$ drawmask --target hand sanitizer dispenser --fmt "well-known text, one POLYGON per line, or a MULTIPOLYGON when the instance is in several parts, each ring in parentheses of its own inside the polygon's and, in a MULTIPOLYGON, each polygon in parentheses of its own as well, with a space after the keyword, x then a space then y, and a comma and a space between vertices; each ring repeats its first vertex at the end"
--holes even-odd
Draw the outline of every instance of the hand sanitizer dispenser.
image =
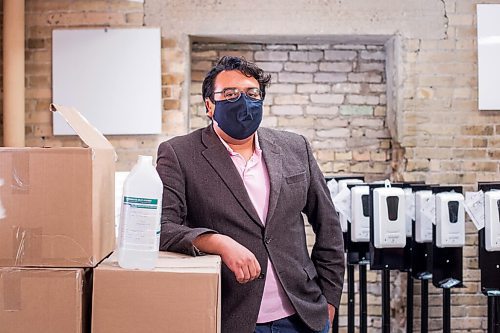
POLYGON ((407 238, 412 237, 412 225, 414 217, 415 207, 414 197, 413 192, 411 188, 404 188, 403 190, 405 194, 405 198, 406 208, 405 206, 406 215, 405 213, 406 219, 406 236, 407 238))
POLYGON ((500 191, 489 191, 485 193, 485 247, 487 251, 500 251, 500 191))
POLYGON ((433 232, 433 225, 432 221, 429 217, 424 214, 424 207, 435 204, 435 200, 433 197, 432 191, 428 190, 421 191, 417 191, 415 194, 415 208, 416 212, 415 225, 415 238, 416 242, 421 243, 428 243, 432 242, 433 232))
POLYGON ((436 246, 441 248, 448 247, 463 247, 465 244, 465 221, 464 198, 461 193, 447 192, 442 192, 437 194, 436 195, 436 246))
POLYGON ((356 186, 351 189, 351 207, 352 211, 351 216, 352 216, 351 227, 351 240, 354 242, 370 242, 370 231, 369 208, 369 186, 356 186))
POLYGON ((386 187, 381 188, 375 188, 373 191, 373 198, 374 244, 375 248, 403 248, 406 244, 406 228, 405 205, 405 194, 402 188, 386 187))
MULTIPOLYGON (((347 185, 350 184, 354 184, 363 183, 363 180, 359 179, 342 179, 338 181, 339 193, 348 188, 347 185)), ((343 214, 339 213, 339 217, 341 226, 342 232, 346 232, 348 231, 348 227, 347 225, 348 221, 347 217, 343 214)))

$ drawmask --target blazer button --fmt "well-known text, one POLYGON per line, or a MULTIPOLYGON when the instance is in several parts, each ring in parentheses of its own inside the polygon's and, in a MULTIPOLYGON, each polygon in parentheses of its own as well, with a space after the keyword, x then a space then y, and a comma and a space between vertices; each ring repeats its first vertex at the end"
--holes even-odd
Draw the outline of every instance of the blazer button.
POLYGON ((265 274, 263 273, 261 273, 258 277, 258 279, 264 279, 265 278, 265 274))
POLYGON ((265 244, 269 244, 271 242, 271 238, 267 237, 266 237, 264 241, 265 244))

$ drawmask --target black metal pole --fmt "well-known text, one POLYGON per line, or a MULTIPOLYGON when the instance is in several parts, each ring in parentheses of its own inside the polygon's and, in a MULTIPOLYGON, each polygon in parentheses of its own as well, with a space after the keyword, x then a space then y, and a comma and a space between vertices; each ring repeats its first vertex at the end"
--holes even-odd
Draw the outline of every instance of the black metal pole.
POLYGON ((494 304, 495 302, 494 297, 490 296, 487 297, 488 301, 488 327, 487 332, 490 333, 494 333, 494 304))
POLYGON ((496 296, 489 296, 488 299, 488 333, 500 333, 500 302, 499 304, 500 297, 496 296))
POLYGON ((355 269, 354 265, 347 264, 348 278, 348 282, 347 280, 348 286, 348 333, 354 333, 355 331, 355 292, 354 269, 355 269))
POLYGON ((390 333, 390 269, 383 269, 382 272, 382 333, 390 333))
POLYGON ((451 292, 449 288, 444 288, 443 291, 443 333, 451 333, 451 304, 450 297, 451 292))
POLYGON ((411 274, 410 270, 407 274, 407 327, 406 332, 408 333, 412 333, 413 331, 413 302, 414 290, 413 279, 411 275, 411 274))
POLYGON ((500 297, 496 296, 495 295, 493 302, 494 322, 494 329, 495 327, 494 333, 500 333, 500 297))
POLYGON ((338 313, 336 312, 333 323, 332 333, 338 333, 339 331, 339 319, 340 313, 338 313))
POLYGON ((427 333, 428 331, 428 280, 421 280, 421 333, 427 333))
POLYGON ((359 264, 359 284, 360 296, 359 294, 360 302, 360 333, 367 333, 367 274, 367 267, 363 264, 359 264))

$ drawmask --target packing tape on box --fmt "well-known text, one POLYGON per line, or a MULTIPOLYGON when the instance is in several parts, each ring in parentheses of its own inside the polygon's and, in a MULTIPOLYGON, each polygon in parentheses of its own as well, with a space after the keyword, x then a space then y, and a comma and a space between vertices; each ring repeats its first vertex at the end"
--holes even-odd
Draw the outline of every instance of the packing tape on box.
POLYGON ((10 183, 12 193, 17 194, 29 194, 30 188, 30 156, 29 152, 19 151, 12 155, 12 169, 11 174, 12 178, 10 183))
POLYGON ((42 250, 43 228, 40 227, 36 228, 27 228, 19 226, 13 227, 13 234, 12 232, 13 239, 12 243, 14 248, 13 249, 15 256, 15 265, 17 266, 22 265, 24 260, 27 258, 31 261, 39 261, 42 257, 42 250))
POLYGON ((8 270, 0 270, 0 289, 2 292, 2 296, 0 299, 3 299, 3 311, 21 311, 21 278, 22 272, 19 270, 14 270, 10 269, 8 270))
POLYGON ((64 235, 44 235, 42 227, 34 228, 27 228, 19 226, 14 226, 12 235, 13 252, 15 256, 14 264, 7 262, 3 262, 0 258, 0 266, 37 266, 41 265, 45 267, 52 267, 68 265, 68 267, 80 267, 93 266, 92 255, 87 253, 84 247, 73 239, 64 235), (65 252, 66 256, 62 257, 53 255, 56 253, 61 254, 61 250, 51 251, 50 246, 60 246, 66 241, 66 249, 72 253, 65 252), (45 246, 49 247, 45 252, 50 254, 44 256, 44 238, 45 240, 45 246))

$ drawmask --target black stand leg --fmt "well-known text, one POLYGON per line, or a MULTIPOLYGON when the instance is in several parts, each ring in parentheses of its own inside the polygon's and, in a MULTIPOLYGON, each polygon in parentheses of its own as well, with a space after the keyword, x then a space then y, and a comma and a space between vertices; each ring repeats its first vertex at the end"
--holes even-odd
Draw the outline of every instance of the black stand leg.
POLYGON ((354 277, 354 265, 349 265, 347 266, 348 276, 348 329, 348 333, 354 333, 355 331, 355 293, 354 286, 355 288, 354 277))
POLYGON ((496 296, 489 296, 488 299, 488 333, 500 333, 500 302, 499 304, 500 297, 496 296))
POLYGON ((428 331, 428 280, 421 280, 421 333, 427 333, 428 331))
POLYGON ((451 303, 450 298, 451 290, 447 288, 443 290, 443 333, 451 333, 451 303))
POLYGON ((382 272, 382 333, 390 333, 390 269, 383 269, 382 272))
POLYGON ((360 264, 359 267, 359 272, 360 302, 360 333, 367 333, 367 280, 367 276, 366 265, 360 264))
POLYGON ((334 319, 333 324, 332 333, 338 333, 339 331, 339 319, 340 313, 336 313, 334 319))
POLYGON ((413 287, 413 279, 411 275, 411 272, 408 272, 407 275, 407 328, 406 332, 408 333, 412 333, 413 331, 413 298, 414 292, 413 287))

